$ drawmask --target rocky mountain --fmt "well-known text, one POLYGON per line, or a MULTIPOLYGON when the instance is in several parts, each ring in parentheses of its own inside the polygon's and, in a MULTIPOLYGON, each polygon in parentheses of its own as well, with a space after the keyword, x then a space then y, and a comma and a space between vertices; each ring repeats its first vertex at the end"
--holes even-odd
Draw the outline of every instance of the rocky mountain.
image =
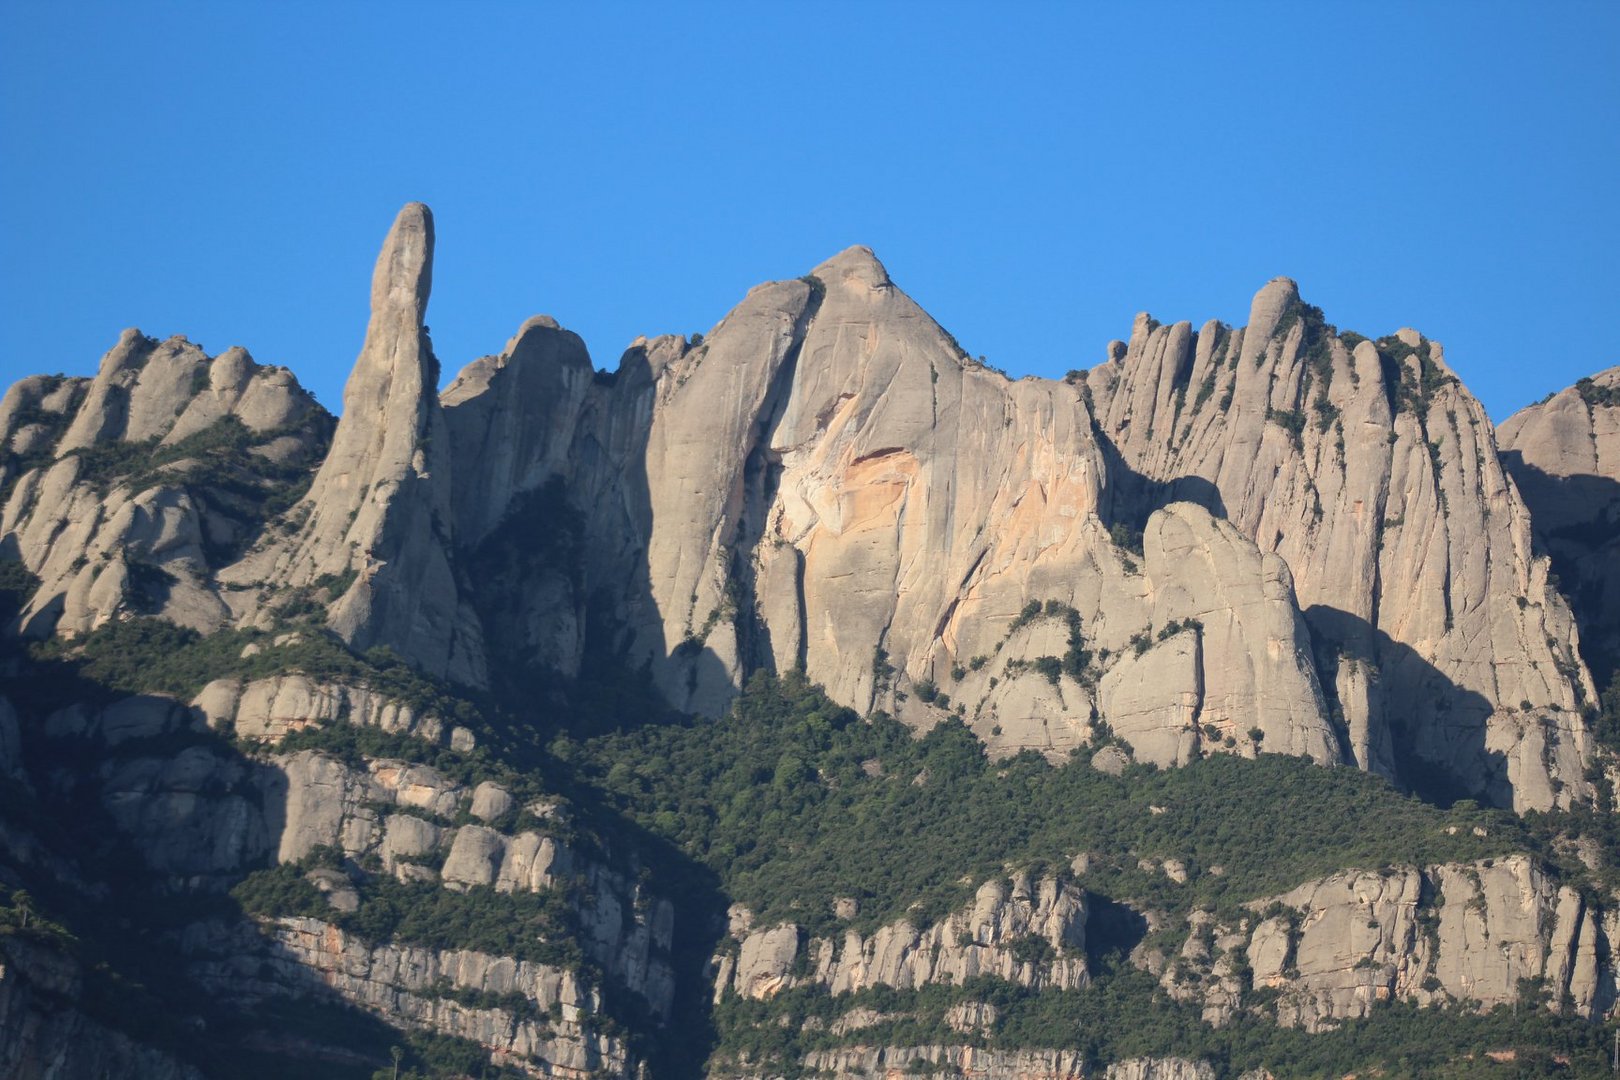
POLYGON ((1277 279, 1256 294, 1248 328, 1161 326, 1139 316, 1129 343, 1112 345, 1109 362, 1087 374, 1103 425, 1128 467, 1160 499, 1190 498, 1209 505, 1289 566, 1316 653, 1321 680, 1358 766, 1424 786, 1460 786, 1466 793, 1520 809, 1542 809, 1586 798, 1582 772, 1590 754, 1579 714, 1594 692, 1577 652, 1570 612, 1532 548, 1530 516, 1498 458, 1488 417, 1446 363, 1440 346, 1409 329, 1375 342, 1337 333, 1287 279, 1277 279))
POLYGON ((27 378, 9 389, 0 405, 0 425, 8 452, 0 466, 0 488, 5 491, 4 550, 41 579, 22 612, 20 631, 29 636, 84 634, 126 612, 148 613, 209 633, 240 619, 229 592, 215 576, 278 515, 310 465, 326 458, 332 420, 284 368, 263 368, 239 347, 212 358, 181 336, 160 343, 129 329, 103 360, 94 379, 54 377, 27 378))
POLYGON ((1619 997, 1613 953, 1620 838, 1609 836, 1620 712, 1592 680, 1615 657, 1616 370, 1515 415, 1498 434, 1435 343, 1408 329, 1373 341, 1332 327, 1287 278, 1261 288, 1245 328, 1138 320, 1102 363, 1059 380, 1013 379, 969 356, 857 246, 795 279, 759 285, 705 336, 638 339, 610 373, 550 316, 537 316, 444 387, 425 321, 432 280, 433 216, 411 203, 388 231, 371 284, 369 329, 335 420, 282 368, 126 330, 94 378, 25 378, 0 401, 0 610, 6 622, 0 806, 0 1057, 16 1075, 236 1075, 297 1070, 565 1077, 970 1071, 999 1077, 1317 1075, 1315 1064, 1384 1044, 1347 1041, 1363 1022, 1440 1070, 1497 1049, 1487 1012, 1531 1001, 1519 1046, 1550 1038, 1601 1061, 1603 1021, 1619 997))
POLYGON ((1501 456, 1533 514, 1535 529, 1550 555, 1580 627, 1582 650, 1593 675, 1611 683, 1620 664, 1620 570, 1620 368, 1609 368, 1509 417, 1500 428, 1501 456))

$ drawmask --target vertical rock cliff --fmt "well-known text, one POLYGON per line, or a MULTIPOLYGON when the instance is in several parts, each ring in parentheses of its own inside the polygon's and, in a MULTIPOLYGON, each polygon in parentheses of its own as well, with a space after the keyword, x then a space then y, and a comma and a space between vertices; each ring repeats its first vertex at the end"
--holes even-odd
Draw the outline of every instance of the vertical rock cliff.
POLYGON ((1403 779, 1437 795, 1468 795, 1523 809, 1565 806, 1587 797, 1582 768, 1591 751, 1578 713, 1593 689, 1574 647, 1574 626, 1566 604, 1548 582, 1548 563, 1532 552, 1529 514, 1502 466, 1485 411, 1446 365, 1439 345, 1408 329, 1374 343, 1331 328, 1288 279, 1276 279, 1255 295, 1248 328, 1165 326, 1139 315, 1129 344, 1114 344, 1109 362, 1086 373, 1103 433, 1119 464, 1139 516, 1169 498, 1199 501, 1287 562, 1316 647, 1322 678, 1359 766, 1403 779))
POLYGON ((424 322, 431 286, 434 235, 432 215, 426 206, 413 202, 400 211, 379 253, 371 285, 371 313, 364 344, 344 392, 344 412, 333 436, 332 446, 300 508, 303 518, 292 538, 255 556, 233 571, 233 581, 250 586, 261 573, 271 603, 274 589, 320 587, 330 595, 328 625, 358 650, 385 645, 432 673, 477 686, 486 678, 478 622, 464 603, 451 559, 454 529, 451 502, 450 442, 436 393, 439 369, 424 322))
POLYGON ((594 372, 583 342, 544 316, 527 321, 501 354, 474 362, 439 398, 438 366, 423 322, 431 284, 432 217, 411 203, 390 229, 373 276, 368 334, 345 392, 345 410, 308 491, 290 512, 220 532, 192 486, 143 479, 104 491, 112 447, 183 450, 229 422, 263 436, 262 456, 308 457, 311 440, 286 440, 315 409, 294 385, 233 351, 212 362, 182 339, 160 345, 127 333, 94 380, 25 380, 5 400, 5 544, 46 581, 21 614, 30 631, 81 633, 123 612, 148 610, 199 629, 275 623, 280 612, 323 604, 328 627, 358 651, 384 645, 429 673, 478 687, 487 684, 486 635, 499 649, 499 671, 578 674, 587 651, 645 671, 675 709, 717 715, 751 671, 802 668, 842 704, 892 711, 919 729, 958 714, 999 754, 1033 747, 1057 758, 1109 726, 1148 761, 1180 764, 1210 752, 1284 751, 1381 772, 1438 799, 1470 796, 1521 809, 1567 807, 1591 798, 1584 772, 1592 752, 1580 713, 1595 697, 1569 610, 1532 547, 1529 515, 1497 456, 1492 425, 1431 342, 1410 330, 1373 342, 1337 332, 1281 278, 1254 297, 1249 328, 1162 326, 1143 316, 1105 365, 1062 381, 1008 378, 974 361, 894 283, 869 249, 852 247, 800 279, 759 285, 702 340, 638 340, 611 374, 594 372))
POLYGON ((1595 678, 1611 683, 1620 667, 1620 366, 1599 373, 1513 415, 1499 428, 1504 460, 1533 515, 1536 531, 1547 547, 1580 626, 1582 648, 1595 678))
POLYGON ((475 362, 445 394, 468 503, 461 517, 489 530, 547 482, 560 482, 582 522, 584 582, 567 593, 576 600, 520 619, 544 659, 578 654, 558 642, 583 638, 585 598, 604 608, 632 667, 647 664, 672 705, 715 714, 750 671, 802 668, 839 700, 861 709, 886 708, 925 728, 955 710, 1001 753, 1031 747, 1059 755, 1090 737, 1099 721, 1113 723, 1145 759, 1170 764, 1213 750, 1255 751, 1247 731, 1260 730, 1272 749, 1340 761, 1285 564, 1262 560, 1252 543, 1194 506, 1181 509, 1164 545, 1132 557, 1103 524, 1109 471, 1081 388, 1038 379, 1014 380, 974 362, 894 283, 868 249, 850 248, 803 279, 758 287, 699 344, 668 337, 635 345, 611 381, 586 380, 584 351, 548 321, 530 323, 501 357, 475 362), (1162 676, 1163 693, 1137 693, 1138 680, 1103 674, 1142 657, 1138 646, 1184 632, 1186 641, 1145 658, 1162 676), (512 416, 539 417, 550 434, 504 437, 512 416), (481 447, 501 445, 488 473, 481 447))
MULTIPOLYGON (((1406 1048, 1476 1007, 1544 1004, 1520 1031, 1556 1032, 1592 1062, 1594 1021, 1615 1010, 1616 861, 1606 817, 1585 812, 1615 770, 1583 716, 1620 650, 1620 368, 1518 413, 1497 435, 1436 344, 1407 329, 1373 342, 1335 329, 1282 278, 1259 291, 1246 328, 1139 320, 1099 368, 1019 381, 971 358, 857 246, 796 279, 758 285, 705 336, 637 338, 612 371, 597 371, 580 338, 540 315, 443 390, 426 323, 435 236, 427 207, 405 206, 375 264, 367 333, 336 422, 281 368, 127 330, 92 378, 25 378, 0 407, 0 1063, 21 1074, 230 1075, 241 1047, 280 1067, 370 1076, 396 1045, 538 1077, 776 1076, 806 1068, 841 1076, 1138 1077, 1261 1076, 1311 1039, 1379 1031, 1406 1048), (1203 1050, 1134 1038, 1143 1016, 1203 1050), (1388 1003, 1449 1008, 1381 1027, 1388 1003)), ((1444 1062, 1477 1061, 1478 1037, 1444 1062)))
POLYGON ((476 478, 464 516, 488 530, 521 494, 555 478, 583 516, 588 584, 572 590, 562 625, 531 615, 544 656, 577 657, 588 596, 608 596, 632 666, 645 664, 676 707, 715 713, 749 670, 802 667, 840 702, 895 711, 919 727, 958 710, 994 748, 1065 752, 1106 721, 1150 759, 1170 763, 1243 743, 1253 720, 1274 749, 1357 763, 1442 797, 1468 795, 1523 808, 1565 806, 1589 797, 1582 774, 1590 751, 1578 712, 1593 690, 1575 649, 1572 618, 1531 548, 1528 515, 1497 459, 1491 425, 1432 344, 1410 330, 1375 343, 1335 333, 1284 278, 1256 296, 1249 329, 1157 325, 1144 317, 1107 365, 1064 383, 1009 379, 970 360, 892 281, 870 252, 856 247, 821 265, 806 280, 759 287, 699 345, 668 337, 634 347, 611 383, 586 385, 584 350, 548 323, 526 330, 499 360, 474 364, 451 391, 460 474, 476 478), (1188 501, 1237 527, 1237 547, 1183 510, 1175 555, 1132 550, 1154 509, 1188 501), (1246 628, 1248 593, 1303 611, 1246 628), (542 417, 549 435, 507 439, 495 434, 513 415, 542 417), (475 447, 501 443, 491 481, 475 447), (1166 648, 1159 634, 1191 627, 1191 638, 1166 648), (1058 621, 1018 618, 1032 601, 1058 621))

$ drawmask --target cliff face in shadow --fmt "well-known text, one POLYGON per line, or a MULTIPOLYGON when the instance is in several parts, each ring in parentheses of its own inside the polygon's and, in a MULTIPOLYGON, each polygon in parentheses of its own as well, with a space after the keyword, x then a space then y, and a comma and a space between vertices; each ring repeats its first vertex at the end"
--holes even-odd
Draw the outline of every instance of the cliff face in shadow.
MULTIPOLYGON (((604 821, 588 808, 495 764, 475 735, 424 704, 386 696, 361 678, 297 674, 213 680, 189 703, 166 694, 119 696, 54 664, 13 664, 3 711, 7 782, 29 801, 9 806, 0 835, 0 880, 8 893, 25 882, 43 920, 49 912, 76 937, 9 934, 0 939, 0 1027, 26 1041, 6 1048, 18 1075, 272 1075, 337 1064, 347 1076, 386 1066, 391 1044, 409 1048, 412 1062, 431 1061, 448 1046, 532 1076, 633 1075, 651 1058, 680 1061, 655 1041, 677 1010, 674 991, 696 966, 674 958, 709 948, 701 922, 678 929, 674 907, 643 881, 643 852, 670 864, 657 839, 604 821), (253 1066, 234 1061, 233 1050, 252 1046, 253 1066)), ((682 901, 698 912, 716 905, 690 886, 682 901)), ((315 669, 308 653, 285 666, 315 669)))
POLYGON ((1610 368, 1519 412, 1503 423, 1500 432, 1503 460, 1533 514, 1537 536, 1544 545, 1580 627, 1582 653, 1599 683, 1612 683, 1620 666, 1620 368, 1610 368))

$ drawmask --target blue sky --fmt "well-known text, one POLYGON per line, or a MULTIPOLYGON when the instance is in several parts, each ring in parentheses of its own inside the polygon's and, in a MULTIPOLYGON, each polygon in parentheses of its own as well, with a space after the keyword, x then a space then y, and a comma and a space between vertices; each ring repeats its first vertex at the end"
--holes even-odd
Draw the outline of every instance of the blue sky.
POLYGON ((364 331, 370 264, 397 207, 414 198, 434 207, 439 243, 430 320, 446 374, 501 345, 528 315, 547 312, 583 335, 598 366, 610 367, 635 334, 705 331, 757 281, 799 275, 852 242, 873 246, 896 279, 965 345, 1013 374, 1053 375, 1096 363, 1141 309, 1163 319, 1244 321, 1253 291, 1284 273, 1338 325, 1374 335, 1412 324, 1446 345, 1448 357, 1495 418, 1620 358, 1620 4, 1117 4, 678 4, 42 3, 8 0, 0 10, 0 385, 37 370, 90 373, 123 326, 190 336, 213 352, 241 343, 263 362, 287 364, 334 409, 364 331))

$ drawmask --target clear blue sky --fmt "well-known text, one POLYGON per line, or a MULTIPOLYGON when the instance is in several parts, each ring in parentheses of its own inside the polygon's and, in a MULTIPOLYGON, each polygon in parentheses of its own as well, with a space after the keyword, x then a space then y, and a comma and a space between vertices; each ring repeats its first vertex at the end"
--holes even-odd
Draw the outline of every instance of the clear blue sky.
POLYGON ((799 275, 852 242, 872 245, 896 279, 972 351, 1018 375, 1094 365, 1139 309, 1169 319, 1245 321, 1249 296, 1270 276, 1289 274, 1336 324, 1374 335, 1412 324, 1437 340, 1495 417, 1620 359, 1620 3, 1288 4, 1043 5, 865 4, 128 3, 6 2, 0 10, 0 384, 39 370, 89 374, 122 327, 188 335, 214 352, 242 343, 261 361, 288 365, 333 408, 363 335, 370 264, 397 207, 415 198, 433 206, 440 238, 430 321, 447 374, 503 343, 527 315, 547 312, 584 336, 598 365, 610 367, 635 334, 708 330, 757 281, 799 275))

